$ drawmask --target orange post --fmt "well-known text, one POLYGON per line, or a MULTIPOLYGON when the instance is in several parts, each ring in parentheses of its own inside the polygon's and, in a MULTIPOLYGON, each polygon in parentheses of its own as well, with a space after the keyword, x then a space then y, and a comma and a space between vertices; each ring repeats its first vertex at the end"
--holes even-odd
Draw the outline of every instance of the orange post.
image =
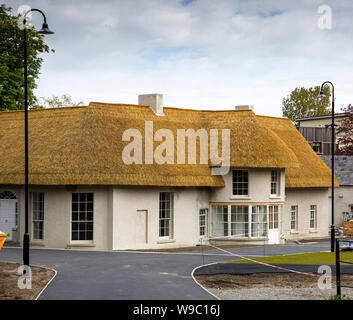
POLYGON ((2 248, 6 238, 8 235, 9 234, 6 234, 1 231, 0 232, 0 252, 2 248))

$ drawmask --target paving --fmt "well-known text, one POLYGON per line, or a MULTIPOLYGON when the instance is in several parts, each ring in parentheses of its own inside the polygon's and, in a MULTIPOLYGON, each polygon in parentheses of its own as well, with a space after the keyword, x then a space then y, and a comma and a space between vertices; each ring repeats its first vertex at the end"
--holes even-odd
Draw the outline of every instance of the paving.
MULTIPOLYGON (((320 242, 318 243, 262 246, 227 249, 229 254, 218 250, 205 250, 201 252, 165 253, 129 252, 124 251, 120 252, 85 251, 81 250, 59 249, 31 249, 31 264, 47 266, 57 270, 57 275, 40 297, 40 299, 78 299, 82 300, 95 299, 101 299, 158 300, 162 299, 171 300, 179 299, 192 300, 216 299, 192 280, 191 273, 194 268, 204 264, 232 260, 236 258, 230 254, 235 253, 249 257, 287 254, 307 252, 329 251, 329 242, 320 242)), ((22 262, 22 248, 6 247, 0 253, 0 261, 7 261, 22 262)))

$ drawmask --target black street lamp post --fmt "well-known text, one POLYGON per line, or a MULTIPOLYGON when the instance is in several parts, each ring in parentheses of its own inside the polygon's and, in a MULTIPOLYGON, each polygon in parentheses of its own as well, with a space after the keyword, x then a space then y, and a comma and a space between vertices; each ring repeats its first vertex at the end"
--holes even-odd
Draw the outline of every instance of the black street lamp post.
POLYGON ((321 86, 320 89, 320 93, 318 97, 320 100, 320 98, 324 98, 326 97, 323 92, 323 87, 327 84, 331 85, 332 89, 332 118, 331 125, 326 126, 331 128, 331 190, 331 244, 331 252, 335 252, 335 237, 334 214, 334 177, 335 167, 334 169, 335 158, 334 158, 336 142, 335 139, 335 104, 334 91, 334 87, 333 83, 329 81, 325 81, 321 86))
POLYGON ((44 13, 38 9, 31 9, 24 14, 23 22, 24 42, 24 89, 25 111, 25 230, 23 242, 23 264, 29 266, 29 244, 30 240, 28 224, 29 220, 28 216, 28 202, 29 188, 28 184, 29 180, 28 169, 28 93, 27 70, 28 69, 27 62, 27 44, 26 21, 26 17, 29 12, 36 11, 42 14, 44 21, 42 28, 38 33, 41 34, 54 34, 48 27, 44 13))

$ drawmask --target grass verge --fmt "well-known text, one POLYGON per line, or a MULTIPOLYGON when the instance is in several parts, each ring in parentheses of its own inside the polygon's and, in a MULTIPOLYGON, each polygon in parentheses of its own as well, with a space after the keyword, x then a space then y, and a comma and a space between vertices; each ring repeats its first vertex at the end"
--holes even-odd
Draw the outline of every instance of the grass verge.
MULTIPOLYGON (((335 253, 331 252, 316 252, 312 253, 308 253, 287 255, 275 256, 261 257, 251 258, 256 261, 261 262, 272 264, 311 264, 324 265, 322 264, 331 265, 335 265, 335 253)), ((340 259, 346 261, 353 262, 353 252, 340 252, 340 259)), ((237 259, 239 260, 233 260, 224 263, 256 263, 251 261, 243 259, 237 259)))

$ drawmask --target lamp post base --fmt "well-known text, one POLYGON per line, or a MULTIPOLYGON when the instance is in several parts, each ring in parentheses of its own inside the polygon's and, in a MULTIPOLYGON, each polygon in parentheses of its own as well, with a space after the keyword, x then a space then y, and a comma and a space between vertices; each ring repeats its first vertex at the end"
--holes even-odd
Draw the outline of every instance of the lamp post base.
POLYGON ((24 235, 23 244, 23 264, 29 266, 29 253, 30 241, 29 233, 25 233, 24 235))
POLYGON ((335 252, 335 228, 332 224, 331 229, 331 252, 335 252))

